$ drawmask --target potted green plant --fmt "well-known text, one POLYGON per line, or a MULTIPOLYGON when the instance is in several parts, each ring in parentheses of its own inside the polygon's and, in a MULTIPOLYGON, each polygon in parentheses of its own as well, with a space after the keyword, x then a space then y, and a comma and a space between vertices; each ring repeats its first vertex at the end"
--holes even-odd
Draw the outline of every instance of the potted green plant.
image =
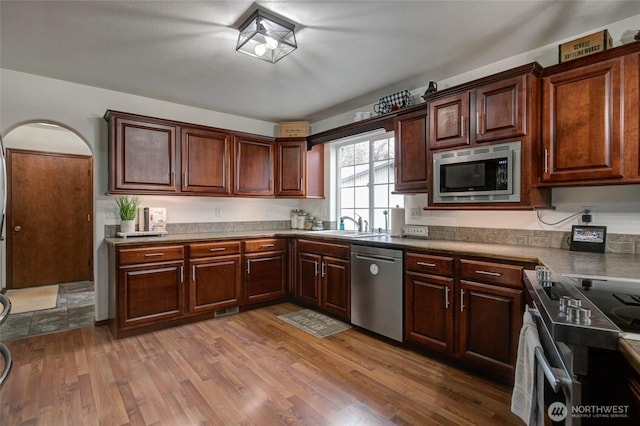
POLYGON ((138 197, 134 196, 130 197, 126 195, 116 197, 115 202, 118 209, 121 221, 120 228, 120 232, 125 233, 130 233, 135 231, 135 221, 139 205, 140 205, 141 201, 138 197))

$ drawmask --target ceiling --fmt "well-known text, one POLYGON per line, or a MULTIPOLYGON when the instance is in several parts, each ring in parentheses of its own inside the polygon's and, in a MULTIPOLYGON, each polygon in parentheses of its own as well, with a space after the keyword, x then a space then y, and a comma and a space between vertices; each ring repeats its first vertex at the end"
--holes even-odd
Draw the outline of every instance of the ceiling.
POLYGON ((0 0, 0 67, 272 122, 295 120, 317 121, 373 103, 382 96, 406 89, 411 90, 426 86, 429 80, 441 80, 639 14, 640 2, 591 0, 481 1, 277 1, 18 1, 0 0), (277 63, 271 64, 236 52, 237 26, 257 5, 295 22, 298 49, 277 63))

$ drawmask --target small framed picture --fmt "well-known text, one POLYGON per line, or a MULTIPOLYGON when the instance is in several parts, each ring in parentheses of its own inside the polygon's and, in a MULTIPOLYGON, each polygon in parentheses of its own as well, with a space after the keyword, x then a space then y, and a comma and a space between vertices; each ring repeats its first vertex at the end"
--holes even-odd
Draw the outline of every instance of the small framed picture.
POLYGON ((606 235, 606 226, 573 225, 572 228, 569 244, 571 251, 577 251, 601 253, 605 253, 606 235))

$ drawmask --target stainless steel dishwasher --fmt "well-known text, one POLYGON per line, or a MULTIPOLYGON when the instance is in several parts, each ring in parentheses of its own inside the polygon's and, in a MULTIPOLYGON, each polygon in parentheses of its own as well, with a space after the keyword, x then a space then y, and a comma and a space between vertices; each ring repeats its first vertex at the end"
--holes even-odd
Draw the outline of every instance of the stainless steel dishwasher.
POLYGON ((351 320, 353 324, 387 337, 399 341, 403 341, 403 258, 401 250, 390 249, 357 245, 352 245, 351 252, 351 320))

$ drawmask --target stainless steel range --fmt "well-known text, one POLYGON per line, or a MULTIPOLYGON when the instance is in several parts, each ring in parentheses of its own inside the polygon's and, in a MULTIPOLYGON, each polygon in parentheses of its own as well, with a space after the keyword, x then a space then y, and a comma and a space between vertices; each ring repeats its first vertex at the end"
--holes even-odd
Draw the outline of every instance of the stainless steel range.
POLYGON ((525 284, 533 302, 532 313, 538 327, 542 349, 535 357, 546 380, 543 389, 539 388, 539 407, 545 406, 544 415, 547 420, 559 402, 567 410, 556 418, 557 424, 577 425, 584 424, 600 424, 607 420, 614 420, 616 424, 631 424, 638 419, 624 386, 620 386, 628 373, 618 351, 618 341, 621 336, 629 338, 640 338, 640 280, 623 280, 591 276, 554 276, 540 283, 534 271, 525 271, 525 284))

